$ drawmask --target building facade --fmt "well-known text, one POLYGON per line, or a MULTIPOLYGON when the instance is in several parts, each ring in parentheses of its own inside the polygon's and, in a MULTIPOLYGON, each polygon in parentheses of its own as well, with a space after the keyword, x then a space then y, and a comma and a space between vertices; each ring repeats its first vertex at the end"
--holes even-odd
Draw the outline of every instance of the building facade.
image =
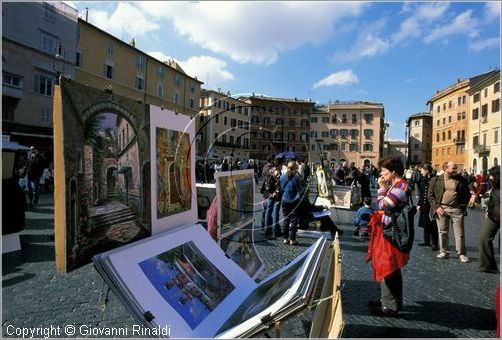
POLYGON ((501 150, 500 143, 500 129, 501 125, 500 108, 500 71, 495 71, 478 83, 470 88, 468 92, 470 96, 469 99, 471 109, 468 120, 469 122, 466 141, 466 149, 468 157, 468 170, 476 174, 483 172, 496 165, 500 165, 501 150))
POLYGON ((327 106, 318 107, 311 116, 310 149, 313 160, 317 162, 323 157, 331 165, 342 161, 353 162, 358 166, 368 165, 372 164, 376 166, 383 152, 384 129, 384 108, 382 103, 360 102, 336 102, 327 106))
POLYGON ((385 141, 384 142, 384 146, 383 150, 382 157, 386 157, 390 156, 397 157, 404 163, 402 164, 406 164, 408 157, 408 144, 406 141, 398 140, 387 140, 385 141))
POLYGON ((251 109, 251 141, 250 158, 254 159, 265 160, 270 156, 287 151, 296 152, 297 158, 309 161, 309 144, 310 126, 309 119, 314 108, 314 102, 308 100, 266 97, 253 95, 253 96, 238 98, 242 101, 248 104, 251 109))
POLYGON ((77 10, 61 2, 2 2, 2 133, 10 136, 11 140, 29 146, 33 146, 45 153, 48 158, 52 158, 53 141, 52 132, 53 94, 53 87, 60 75, 73 77, 74 73, 75 43, 77 28, 77 10))
POLYGON ((199 142, 199 147, 198 154, 203 157, 210 159, 219 159, 227 157, 232 157, 236 159, 242 160, 250 158, 249 154, 251 142, 250 124, 251 116, 251 107, 246 103, 230 96, 226 94, 210 90, 202 90, 199 120, 199 129, 197 134, 199 142))
POLYGON ((406 160, 407 164, 413 164, 430 163, 432 154, 432 115, 427 112, 422 112, 411 115, 406 121, 407 135, 407 151, 406 160))
POLYGON ((468 90, 474 86, 492 73, 494 71, 462 80, 458 79, 456 83, 443 90, 439 91, 427 102, 429 110, 433 118, 432 155, 432 166, 438 170, 442 168, 442 164, 446 161, 455 161, 460 169, 468 168, 467 164, 468 160, 466 149, 466 139, 469 119, 468 117, 471 110, 468 90))

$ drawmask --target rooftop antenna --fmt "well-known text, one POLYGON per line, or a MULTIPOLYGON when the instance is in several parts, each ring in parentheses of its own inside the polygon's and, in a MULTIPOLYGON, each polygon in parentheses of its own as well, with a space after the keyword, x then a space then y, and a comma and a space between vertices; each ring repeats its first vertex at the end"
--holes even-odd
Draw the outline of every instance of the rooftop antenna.
POLYGON ((88 21, 88 7, 86 7, 86 16, 85 19, 87 23, 88 21))

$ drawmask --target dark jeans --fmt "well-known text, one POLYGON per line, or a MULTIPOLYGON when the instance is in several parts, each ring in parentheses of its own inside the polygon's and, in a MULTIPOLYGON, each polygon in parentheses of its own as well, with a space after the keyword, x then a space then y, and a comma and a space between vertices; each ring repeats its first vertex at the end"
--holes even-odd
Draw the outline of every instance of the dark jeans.
POLYGON ((500 223, 497 223, 488 218, 485 217, 480 231, 479 242, 479 250, 480 254, 479 259, 479 271, 498 271, 498 267, 495 258, 494 252, 493 241, 496 235, 500 228, 500 223))
POLYGON ((272 231, 272 228, 275 235, 277 236, 281 234, 281 231, 279 222, 280 202, 270 199, 266 199, 265 207, 264 226, 267 232, 272 231))
POLYGON ((393 311, 397 311, 402 309, 403 291, 403 283, 402 278, 401 271, 402 270, 398 269, 381 281, 381 306, 393 311))
POLYGON ((37 179, 28 179, 28 187, 29 203, 32 204, 38 204, 39 199, 40 187, 40 178, 35 178, 37 179))
POLYGON ((425 208, 421 207, 420 214, 419 222, 419 226, 423 228, 424 235, 423 236, 425 245, 426 244, 434 247, 438 247, 439 241, 438 227, 437 226, 436 220, 430 220, 429 213, 430 208, 425 208))
POLYGON ((296 210, 298 203, 298 201, 290 203, 282 202, 283 220, 283 235, 285 239, 296 240, 296 236, 298 224, 298 220, 296 210))

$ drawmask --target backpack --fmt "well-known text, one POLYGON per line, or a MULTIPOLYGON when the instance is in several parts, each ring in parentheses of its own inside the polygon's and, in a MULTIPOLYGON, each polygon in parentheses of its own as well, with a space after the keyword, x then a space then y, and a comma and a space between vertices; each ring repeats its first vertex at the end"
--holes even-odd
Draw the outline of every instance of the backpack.
POLYGON ((269 194, 271 194, 275 192, 277 188, 276 181, 276 180, 273 175, 268 172, 262 185, 260 189, 260 193, 264 195, 269 194))
POLYGON ((399 213, 395 213, 393 214, 391 223, 382 229, 384 238, 388 240, 394 247, 404 253, 408 253, 411 251, 414 239, 414 219, 417 209, 415 205, 414 207, 410 192, 407 193, 408 198, 407 203, 399 213))

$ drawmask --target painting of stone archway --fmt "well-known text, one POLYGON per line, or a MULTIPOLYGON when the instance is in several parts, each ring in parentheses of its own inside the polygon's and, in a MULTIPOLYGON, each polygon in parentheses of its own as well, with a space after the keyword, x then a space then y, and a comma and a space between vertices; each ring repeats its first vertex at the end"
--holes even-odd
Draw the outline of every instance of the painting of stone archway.
MULTIPOLYGON (((157 206, 153 206, 152 199, 158 189, 152 183, 151 173, 157 177, 157 172, 145 171, 145 165, 157 164, 151 161, 157 145, 153 138, 156 124, 168 118, 168 113, 156 107, 144 103, 140 100, 122 97, 110 91, 97 89, 74 81, 62 79, 60 86, 55 86, 54 103, 55 219, 56 265, 58 272, 67 272, 89 263, 94 255, 149 236, 159 231, 194 221, 164 221, 159 229, 157 206), (151 116, 153 110, 156 122, 152 127, 151 116), (152 217, 155 222, 152 226, 152 217)), ((178 170, 171 178, 180 178, 173 183, 184 190, 170 191, 169 201, 165 202, 164 210, 175 213, 192 209, 190 184, 195 183, 189 174, 186 181, 181 176, 193 168, 189 150, 193 135, 186 133, 186 139, 179 150, 180 155, 173 154, 178 170)), ((176 115, 186 124, 191 119, 181 115, 176 115)), ((183 133, 180 125, 176 134, 183 133)))

